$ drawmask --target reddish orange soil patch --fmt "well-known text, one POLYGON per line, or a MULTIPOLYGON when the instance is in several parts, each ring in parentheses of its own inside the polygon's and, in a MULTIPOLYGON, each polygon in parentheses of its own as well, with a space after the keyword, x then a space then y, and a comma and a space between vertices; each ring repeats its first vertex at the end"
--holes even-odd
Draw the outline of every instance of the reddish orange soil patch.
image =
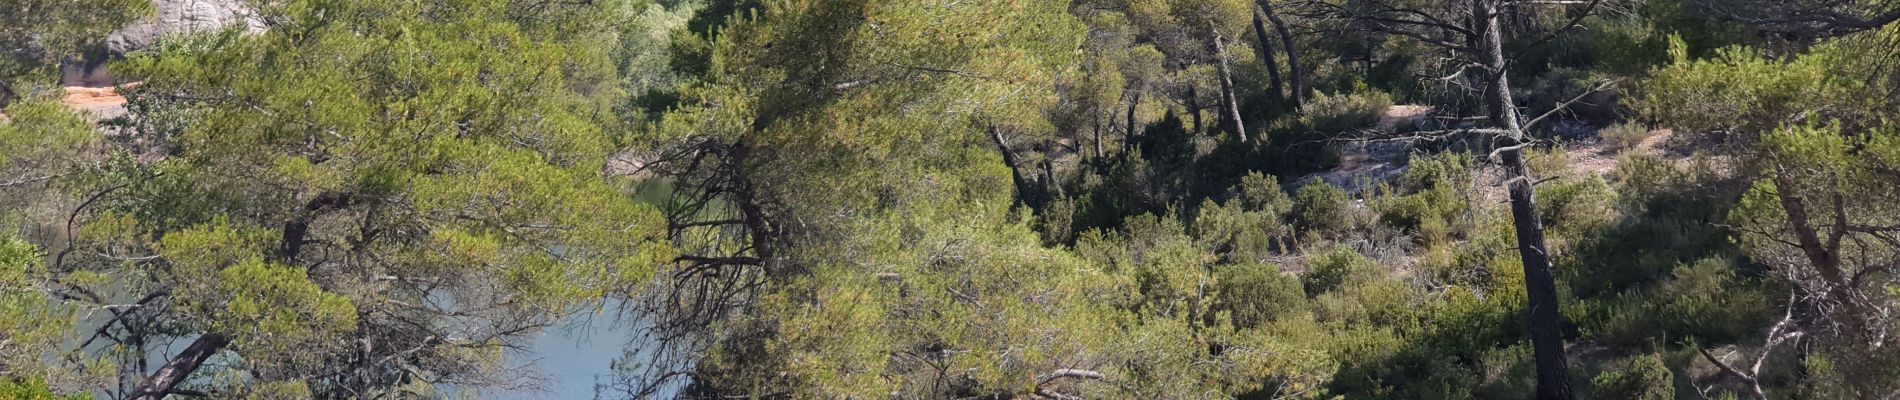
POLYGON ((113 88, 109 87, 100 88, 84 87, 65 87, 66 95, 62 100, 67 106, 82 110, 97 111, 101 109, 121 106, 126 103, 126 99, 113 88))
MULTIPOLYGON (((117 90, 118 87, 93 87, 72 86, 64 88, 65 96, 61 101, 66 105, 74 109, 91 112, 96 119, 106 119, 120 116, 125 113, 124 106, 127 101, 117 90)), ((129 88, 138 86, 140 82, 133 82, 121 86, 129 88)))

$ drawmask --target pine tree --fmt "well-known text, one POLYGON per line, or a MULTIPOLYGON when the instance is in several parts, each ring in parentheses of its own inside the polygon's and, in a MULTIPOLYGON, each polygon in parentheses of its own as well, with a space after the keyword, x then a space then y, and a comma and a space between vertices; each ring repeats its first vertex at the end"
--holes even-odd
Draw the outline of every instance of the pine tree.
POLYGON ((145 82, 131 94, 138 135, 165 139, 169 154, 154 163, 115 162, 91 177, 86 201, 78 204, 74 244, 58 250, 46 272, 44 289, 82 308, 125 303, 99 330, 78 341, 109 341, 131 347, 128 351, 73 350, 126 366, 120 374, 144 372, 145 346, 169 340, 190 342, 147 376, 125 376, 114 395, 137 399, 198 391, 287 397, 364 397, 423 392, 438 384, 476 385, 514 378, 500 357, 514 343, 603 297, 632 295, 673 252, 662 240, 664 219, 602 178, 603 163, 612 145, 609 108, 617 86, 605 53, 616 37, 605 19, 620 2, 528 5, 511 2, 455 1, 428 3, 294 1, 260 5, 259 15, 271 28, 255 36, 232 30, 174 39, 125 63, 127 74, 145 82))

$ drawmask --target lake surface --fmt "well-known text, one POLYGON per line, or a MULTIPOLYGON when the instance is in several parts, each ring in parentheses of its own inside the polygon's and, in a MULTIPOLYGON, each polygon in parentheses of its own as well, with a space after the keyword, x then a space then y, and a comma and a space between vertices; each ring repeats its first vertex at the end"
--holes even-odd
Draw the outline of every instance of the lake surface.
POLYGON ((617 316, 615 304, 609 304, 603 312, 578 314, 535 338, 524 354, 510 354, 510 362, 540 373, 550 379, 544 392, 507 393, 527 397, 505 396, 511 398, 596 399, 596 384, 604 383, 612 379, 614 361, 622 357, 629 347, 644 344, 634 342, 644 327, 637 321, 629 321, 617 316))
MULTIPOLYGON (((500 399, 614 399, 620 397, 613 393, 597 396, 596 385, 612 381, 614 362, 624 357, 630 349, 650 348, 654 345, 642 335, 645 326, 637 319, 620 316, 619 301, 609 301, 601 311, 579 313, 531 338, 523 350, 512 350, 506 353, 508 365, 541 375, 545 379, 537 390, 501 390, 493 388, 440 388, 447 392, 460 392, 477 398, 500 399)), ((185 336, 152 344, 146 349, 149 369, 161 367, 166 360, 188 346, 197 336, 185 336)), ((75 329, 87 336, 102 323, 109 319, 109 314, 103 312, 83 320, 75 329)), ((686 382, 678 382, 660 391, 656 398, 673 398, 686 382)), ((221 364, 228 353, 221 353, 208 360, 207 364, 221 364)), ((101 341, 92 346, 92 350, 103 350, 106 345, 101 341)))

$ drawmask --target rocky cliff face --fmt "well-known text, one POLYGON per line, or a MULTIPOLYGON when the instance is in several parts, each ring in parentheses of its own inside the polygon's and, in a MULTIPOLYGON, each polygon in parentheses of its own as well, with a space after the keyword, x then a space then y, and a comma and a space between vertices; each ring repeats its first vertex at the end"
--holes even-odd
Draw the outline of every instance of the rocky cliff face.
MULTIPOLYGON (((106 38, 104 57, 88 57, 96 60, 100 60, 150 48, 163 36, 211 30, 237 25, 251 31, 260 31, 264 29, 262 22, 252 16, 250 11, 241 4, 241 0, 152 0, 157 12, 153 16, 113 33, 106 38)), ((117 83, 102 62, 95 61, 86 63, 71 63, 62 66, 62 83, 67 86, 99 87, 110 86, 117 83)))
POLYGON ((250 11, 240 4, 240 0, 153 0, 158 15, 114 33, 108 39, 107 48, 118 55, 151 47, 159 37, 170 34, 195 32, 222 28, 233 25, 241 25, 252 31, 261 31, 264 27, 261 21, 253 17, 250 11))

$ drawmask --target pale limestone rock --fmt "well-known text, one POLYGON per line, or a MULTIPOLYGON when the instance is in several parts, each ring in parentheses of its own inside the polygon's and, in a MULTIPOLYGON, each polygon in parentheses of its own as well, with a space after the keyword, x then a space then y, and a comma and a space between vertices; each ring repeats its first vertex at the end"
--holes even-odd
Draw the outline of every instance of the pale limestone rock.
MULTIPOLYGON (((154 15, 111 34, 105 39, 107 57, 117 57, 128 53, 151 48, 159 38, 169 35, 208 31, 236 25, 250 32, 260 32, 265 29, 264 24, 242 5, 242 0, 152 0, 156 11, 154 15)), ((112 85, 116 82, 103 63, 95 61, 85 64, 69 63, 62 66, 62 83, 67 86, 100 87, 112 85)))

